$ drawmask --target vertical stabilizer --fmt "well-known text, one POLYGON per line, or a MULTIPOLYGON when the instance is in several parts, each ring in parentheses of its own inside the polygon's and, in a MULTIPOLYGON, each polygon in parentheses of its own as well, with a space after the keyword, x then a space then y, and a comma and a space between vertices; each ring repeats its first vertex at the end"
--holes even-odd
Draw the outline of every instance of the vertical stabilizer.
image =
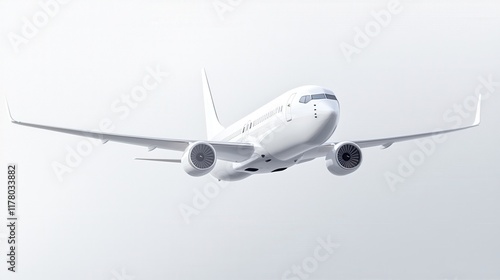
POLYGON ((224 130, 224 127, 220 124, 215 107, 209 85, 205 69, 202 69, 203 90, 204 102, 206 125, 207 135, 208 139, 212 139, 217 134, 224 130))

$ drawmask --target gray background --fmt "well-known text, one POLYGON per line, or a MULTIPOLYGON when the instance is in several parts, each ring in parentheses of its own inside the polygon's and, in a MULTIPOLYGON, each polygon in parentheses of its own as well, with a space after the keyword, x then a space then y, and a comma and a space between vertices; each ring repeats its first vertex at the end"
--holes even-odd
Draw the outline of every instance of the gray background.
MULTIPOLYGON (((191 205, 195 190, 203 190, 213 179, 188 177, 178 165, 133 161, 135 157, 171 157, 178 153, 112 143, 96 146, 74 171, 58 181, 51 164, 65 161, 66 147, 75 147, 83 138, 11 125, 3 105, 0 113, 2 171, 8 162, 19 163, 19 274, 8 273, 2 260, 0 279, 125 279, 129 276, 139 279, 281 279, 284 272, 313 254, 318 238, 330 237, 341 246, 309 276, 315 279, 500 279, 500 192, 498 162, 500 86, 484 103, 481 127, 451 135, 404 182, 391 189, 384 176, 388 172, 396 173, 401 160, 419 148, 414 142, 402 143, 383 151, 377 148, 365 150, 362 168, 350 176, 336 177, 327 172, 322 158, 278 174, 255 176, 228 185, 187 225, 178 210, 181 204, 191 205)), ((117 133, 164 137, 201 139, 205 136, 200 69, 206 66, 220 119, 226 126, 287 90, 306 84, 318 84, 334 90, 342 104, 341 122, 332 140, 375 138, 451 127, 442 114, 474 93, 480 75, 500 82, 500 3, 493 1, 401 1, 403 10, 348 63, 338 46, 343 42, 353 44, 354 27, 362 28, 373 19, 370 13, 386 8, 388 1, 243 1, 220 18, 211 1, 73 1, 61 6, 59 13, 16 53, 8 38, 11 31, 20 34, 24 17, 30 18, 41 9, 37 1, 0 1, 0 94, 6 96, 16 119, 82 129, 94 129, 103 118, 112 119, 117 133), (141 82, 149 67, 157 67, 172 74, 124 119, 112 111, 110 105, 141 82)), ((6 210, 5 187, 0 189, 0 217, 4 225, 6 210)), ((5 256, 6 227, 0 226, 1 256, 5 256)), ((463 124, 471 123, 473 118, 464 118, 463 124)))

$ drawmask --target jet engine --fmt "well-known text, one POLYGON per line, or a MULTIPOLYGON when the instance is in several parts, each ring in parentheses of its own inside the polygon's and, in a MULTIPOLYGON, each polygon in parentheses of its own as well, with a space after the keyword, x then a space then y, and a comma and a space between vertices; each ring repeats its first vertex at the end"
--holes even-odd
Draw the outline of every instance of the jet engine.
POLYGON ((196 142, 189 145, 182 156, 181 161, 184 171, 190 175, 196 177, 205 175, 212 171, 215 166, 217 158, 215 149, 209 143, 201 142, 196 142))
POLYGON ((352 142, 342 142, 335 145, 332 151, 329 152, 326 156, 326 166, 329 172, 335 175, 340 176, 346 175, 351 173, 357 170, 361 164, 362 158, 362 154, 361 150, 359 146, 352 142))

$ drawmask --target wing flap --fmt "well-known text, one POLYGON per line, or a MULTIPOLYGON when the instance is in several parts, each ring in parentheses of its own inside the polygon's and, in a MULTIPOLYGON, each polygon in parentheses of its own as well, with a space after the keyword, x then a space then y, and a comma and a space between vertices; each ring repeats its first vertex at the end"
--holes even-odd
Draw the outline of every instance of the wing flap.
POLYGON ((250 158, 253 154, 255 150, 254 145, 249 143, 224 142, 220 142, 208 141, 214 148, 216 150, 218 159, 230 161, 235 162, 241 162, 250 158))

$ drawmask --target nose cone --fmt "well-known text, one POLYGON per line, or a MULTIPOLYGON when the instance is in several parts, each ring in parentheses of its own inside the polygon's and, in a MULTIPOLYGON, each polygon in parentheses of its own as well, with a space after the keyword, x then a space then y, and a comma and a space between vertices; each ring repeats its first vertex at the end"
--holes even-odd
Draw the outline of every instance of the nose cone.
POLYGON ((314 128, 315 133, 313 138, 315 143, 323 143, 329 139, 335 130, 339 121, 339 105, 338 101, 326 100, 322 100, 321 102, 317 102, 315 107, 315 114, 313 122, 315 129, 314 128))
POLYGON ((339 106, 337 101, 323 100, 319 102, 317 102, 313 105, 314 107, 315 114, 316 114, 319 120, 329 120, 338 115, 339 106))

